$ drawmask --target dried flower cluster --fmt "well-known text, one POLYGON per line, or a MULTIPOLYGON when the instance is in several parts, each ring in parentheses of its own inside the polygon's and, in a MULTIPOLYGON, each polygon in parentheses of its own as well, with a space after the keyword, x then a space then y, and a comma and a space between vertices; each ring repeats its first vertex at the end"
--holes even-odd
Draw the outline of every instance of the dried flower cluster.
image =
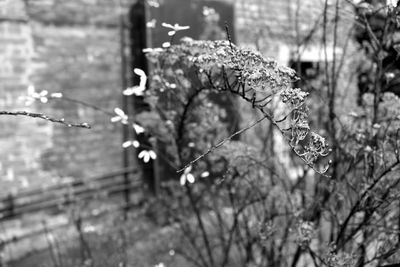
MULTIPOLYGON (((257 52, 239 48, 228 41, 196 41, 189 38, 183 38, 181 44, 172 46, 165 49, 147 53, 148 57, 156 66, 152 80, 158 81, 157 87, 166 90, 171 89, 165 83, 176 84, 170 78, 170 74, 176 72, 184 66, 196 74, 203 87, 220 91, 226 91, 238 95, 251 104, 253 108, 260 110, 278 129, 287 139, 290 146, 303 161, 318 172, 324 173, 326 168, 322 171, 317 171, 315 165, 318 158, 326 156, 329 150, 324 138, 313 132, 309 135, 310 129, 308 122, 308 110, 306 103, 307 93, 298 88, 291 88, 291 83, 298 79, 294 70, 283 66, 279 66, 275 60, 265 58, 257 52), (269 103, 280 101, 287 109, 277 111, 271 109, 269 103), (300 141, 309 139, 309 145, 300 145, 300 141), (279 115, 280 119, 276 119, 279 115)), ((179 89, 179 85, 173 87, 173 90, 179 89)))
POLYGON ((301 107, 304 103, 306 98, 308 95, 308 93, 303 91, 299 88, 286 88, 288 89, 284 89, 281 93, 281 98, 282 102, 287 104, 296 109, 301 107))
POLYGON ((307 161, 313 163, 320 157, 328 156, 327 155, 329 151, 328 146, 326 142, 325 138, 324 138, 317 134, 312 132, 311 135, 308 146, 305 147, 305 151, 304 154, 303 154, 307 161))
POLYGON ((330 245, 329 248, 328 252, 326 255, 324 260, 326 264, 326 266, 331 267, 351 267, 355 265, 354 257, 353 256, 346 253, 344 253, 341 255, 336 253, 336 248, 334 245, 330 245))
POLYGON ((304 248, 308 247, 310 244, 314 236, 314 225, 312 222, 302 221, 298 224, 298 232, 297 241, 298 245, 304 248))

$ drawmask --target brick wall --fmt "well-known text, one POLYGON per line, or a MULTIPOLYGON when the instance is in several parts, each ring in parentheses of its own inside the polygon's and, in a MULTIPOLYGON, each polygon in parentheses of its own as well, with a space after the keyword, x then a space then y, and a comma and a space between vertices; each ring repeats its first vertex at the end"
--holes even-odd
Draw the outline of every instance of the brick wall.
MULTIPOLYGON (((88 26, 82 26, 76 27, 35 24, 32 29, 37 53, 35 62, 42 67, 37 69, 31 79, 36 88, 43 89, 53 92, 62 92, 65 96, 80 100, 100 107, 111 112, 116 107, 120 106, 121 94, 120 75, 119 42, 118 30, 107 28, 88 26)), ((73 121, 88 122, 94 127, 90 130, 63 127, 54 125, 53 146, 42 151, 42 163, 44 169, 54 171, 60 176, 87 177, 121 168, 121 145, 122 139, 119 125, 110 124, 109 116, 77 104, 61 101, 52 101, 48 109, 50 113, 73 121)))
MULTIPOLYGON (((27 108, 19 97, 27 94, 27 86, 33 84, 37 91, 61 92, 65 95, 96 105, 110 111, 121 105, 120 54, 118 19, 118 9, 113 2, 105 0, 75 0, 71 1, 49 0, 28 1, 26 6, 22 0, 13 0, 0 3, 0 101, 0 110, 24 110, 45 113, 56 117, 78 122, 88 122, 94 126, 91 130, 71 128, 28 118, 2 116, 0 122, 3 129, 0 133, 0 185, 7 192, 29 186, 34 187, 59 181, 63 178, 70 177, 84 178, 122 168, 122 150, 121 146, 122 138, 120 125, 110 124, 108 116, 79 105, 54 100, 46 104, 37 103, 27 108)), ((124 6, 129 6, 129 1, 124 1, 124 6)))
MULTIPOLYGON (((44 1, 31 1, 27 8, 32 27, 36 53, 35 63, 41 66, 30 78, 37 88, 43 89, 53 92, 61 92, 65 95, 94 105, 111 112, 116 107, 121 107, 122 96, 121 91, 119 17, 117 1, 99 0, 75 0, 71 1, 48 0, 44 1)), ((70 176, 84 178, 120 169, 122 165, 122 129, 120 124, 111 124, 109 116, 103 114, 80 105, 59 101, 50 105, 49 112, 74 121, 84 121, 94 125, 90 131, 86 130, 52 126, 54 130, 52 146, 45 149, 41 152, 41 164, 43 169, 55 173, 60 177, 70 176)), ((133 1, 122 1, 126 12, 133 1)))
MULTIPOLYGON (((26 94, 26 89, 30 83, 29 78, 32 73, 32 59, 34 52, 34 47, 31 28, 27 22, 27 15, 22 1, 14 0, 0 3, 0 40, 0 110, 17 110, 26 109, 22 101, 20 101, 19 96, 26 94)), ((49 125, 33 120, 25 118, 7 117, 4 116, 0 118, 0 146, 2 153, 0 153, 0 172, 1 182, 0 186, 7 191, 15 190, 17 188, 28 186, 32 174, 45 179, 50 179, 49 174, 41 169, 40 162, 40 151, 37 147, 49 147, 51 143, 51 138, 52 129, 49 125)), ((35 108, 28 108, 27 111, 35 111, 35 108)))

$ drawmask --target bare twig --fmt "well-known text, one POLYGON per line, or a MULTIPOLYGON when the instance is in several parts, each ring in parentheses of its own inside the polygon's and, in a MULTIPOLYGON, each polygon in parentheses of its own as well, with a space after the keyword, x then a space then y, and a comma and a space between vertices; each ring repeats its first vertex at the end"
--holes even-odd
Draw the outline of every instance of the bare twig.
POLYGON ((115 114, 114 113, 104 109, 100 107, 89 103, 84 101, 68 97, 64 95, 63 96, 62 98, 56 98, 59 100, 65 101, 78 104, 92 109, 100 112, 108 116, 115 116, 115 114))
POLYGON ((207 151, 188 163, 182 168, 176 171, 179 173, 185 170, 186 168, 195 163, 209 154, 226 143, 226 142, 231 140, 236 136, 246 131, 263 121, 264 119, 269 118, 268 116, 264 116, 259 119, 248 126, 238 131, 237 131, 228 137, 221 141, 217 144, 208 149, 207 151))
POLYGON ((228 39, 231 50, 233 50, 231 35, 230 36, 229 28, 227 22, 225 22, 225 30, 227 35, 227 39, 228 39))
POLYGON ((69 127, 85 128, 89 129, 92 127, 87 123, 74 123, 66 121, 65 120, 64 118, 59 119, 47 116, 47 115, 40 113, 35 113, 23 111, 13 111, 15 112, 9 111, 0 111, 0 115, 22 116, 24 116, 41 119, 56 123, 59 123, 69 127))

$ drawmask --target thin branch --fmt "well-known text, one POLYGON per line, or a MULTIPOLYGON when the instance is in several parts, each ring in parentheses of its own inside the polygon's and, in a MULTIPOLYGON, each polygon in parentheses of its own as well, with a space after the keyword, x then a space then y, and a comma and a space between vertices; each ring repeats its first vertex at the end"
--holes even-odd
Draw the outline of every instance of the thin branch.
POLYGON ((225 30, 227 35, 227 39, 228 39, 231 50, 233 50, 231 35, 230 36, 229 28, 227 22, 225 22, 225 30))
POLYGON ((207 151, 188 163, 182 168, 176 171, 179 173, 185 170, 186 168, 195 163, 209 154, 226 143, 228 141, 233 140, 231 139, 238 135, 248 130, 261 122, 267 118, 269 118, 268 116, 264 116, 259 119, 248 126, 238 131, 237 131, 228 137, 221 141, 216 145, 213 146, 207 150, 207 151))
POLYGON ((380 174, 374 179, 372 184, 362 193, 356 202, 353 206, 349 213, 341 225, 339 230, 337 236, 335 243, 337 247, 336 250, 340 248, 345 243, 338 243, 344 238, 345 232, 345 231, 349 223, 351 218, 356 214, 358 210, 360 205, 364 199, 371 191, 387 174, 391 172, 399 165, 399 161, 397 161, 392 164, 390 168, 388 168, 380 174))
MULTIPOLYGON (((102 108, 84 101, 68 97, 64 95, 63 96, 62 98, 53 98, 56 99, 73 103, 79 104, 83 106, 87 107, 100 112, 104 114, 112 117, 116 115, 112 112, 106 110, 102 108)), ((50 99, 52 99, 51 97, 50 99)))
POLYGON ((35 113, 23 111, 13 111, 15 112, 7 111, 0 111, 0 115, 22 116, 24 116, 41 119, 56 123, 59 123, 69 127, 85 128, 89 129, 92 127, 87 123, 74 123, 66 121, 65 120, 64 118, 59 119, 47 116, 47 115, 40 113, 35 113))
POLYGON ((204 222, 201 215, 201 212, 195 201, 192 191, 188 183, 186 183, 185 188, 186 186, 186 191, 188 196, 197 220, 199 228, 201 232, 207 255, 209 259, 211 267, 216 267, 215 262, 210 243, 209 236, 205 228, 204 222))

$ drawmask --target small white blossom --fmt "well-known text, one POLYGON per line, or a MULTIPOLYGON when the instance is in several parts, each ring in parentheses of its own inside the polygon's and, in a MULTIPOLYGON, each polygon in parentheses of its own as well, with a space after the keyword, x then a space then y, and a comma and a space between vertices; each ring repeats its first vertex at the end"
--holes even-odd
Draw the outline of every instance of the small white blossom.
POLYGON ((190 44, 194 42, 193 38, 186 36, 182 38, 181 38, 180 42, 181 40, 181 42, 186 44, 190 44))
POLYGON ((164 22, 163 24, 162 22, 162 25, 163 27, 171 29, 172 30, 168 32, 169 37, 170 36, 172 36, 176 34, 176 32, 189 29, 191 27, 189 26, 180 26, 179 24, 175 23, 174 25, 170 24, 164 22))
POLYGON ((137 135, 138 134, 144 133, 145 129, 141 126, 135 123, 133 123, 133 127, 137 135))
POLYGON ((374 150, 370 147, 372 146, 367 145, 364 149, 365 152, 369 153, 373 151, 374 150))
POLYGON ((29 97, 34 100, 40 100, 40 102, 45 103, 49 102, 48 101, 48 92, 47 90, 43 90, 40 92, 36 92, 35 87, 32 85, 30 85, 27 90, 28 90, 28 97, 29 97))
POLYGON ((164 84, 169 88, 174 89, 178 88, 177 87, 175 83, 171 83, 167 82, 164 84))
POLYGON ((135 74, 138 74, 136 75, 140 76, 140 84, 142 85, 144 83, 143 87, 145 84, 147 80, 147 76, 146 73, 142 70, 138 68, 134 68, 134 70, 133 70, 135 74))
POLYGON ((385 74, 385 78, 388 80, 393 80, 391 79, 395 78, 395 74, 392 72, 388 72, 386 73, 385 74))
POLYGON ((115 116, 111 118, 111 122, 116 122, 121 121, 122 124, 128 124, 128 117, 125 113, 124 111, 119 108, 115 108, 114 111, 115 112, 117 116, 115 116))
POLYGON ((27 94, 30 95, 34 93, 35 93, 35 89, 34 85, 29 85, 27 88, 27 94))
POLYGON ((153 19, 151 20, 146 23, 146 27, 149 28, 155 28, 157 20, 155 19, 153 19))
POLYGON ((36 92, 35 88, 33 85, 29 85, 27 89, 27 94, 29 94, 25 97, 21 97, 22 100, 25 100, 25 105, 28 106, 32 104, 37 100, 38 100, 42 103, 47 103, 49 98, 62 98, 62 93, 54 93, 48 94, 50 93, 46 90, 43 90, 39 92, 36 92))
POLYGON ((195 147, 195 143, 194 142, 190 142, 189 144, 188 142, 188 147, 192 148, 195 147))
POLYGON ((182 186, 186 184, 186 182, 193 183, 195 182, 195 178, 193 174, 190 173, 191 169, 192 171, 192 167, 191 165, 185 169, 183 174, 181 175, 180 179, 180 183, 182 186))
POLYGON ((147 0, 148 5, 151 7, 158 8, 160 7, 160 3, 156 0, 147 0))
POLYGON ((92 225, 85 225, 82 230, 83 230, 84 233, 92 233, 97 231, 96 227, 92 225))
POLYGON ((61 93, 51 93, 50 96, 52 98, 62 98, 63 96, 63 94, 61 93))
POLYGON ((156 159, 157 156, 154 151, 150 150, 146 151, 148 150, 144 150, 140 152, 138 156, 139 159, 144 159, 142 160, 146 163, 150 161, 150 159, 156 159))
POLYGON ((127 147, 132 146, 136 148, 137 148, 141 145, 140 144, 137 140, 127 140, 129 141, 125 141, 122 145, 123 148, 129 148, 127 147))
POLYGON ((203 16, 207 16, 205 17, 212 15, 216 15, 216 12, 214 8, 209 8, 211 7, 204 6, 203 9, 202 14, 203 12, 203 16))
POLYGON ((211 174, 207 171, 203 172, 200 176, 201 178, 205 178, 209 176, 211 174))
POLYGON ((154 267, 166 267, 166 265, 165 264, 161 262, 161 263, 156 264, 154 267))
POLYGON ((145 53, 159 52, 163 52, 164 50, 161 48, 146 48, 142 49, 142 52, 145 53))
POLYGON ((171 43, 169 42, 164 42, 162 45, 163 48, 167 48, 171 46, 171 43))
POLYGON ((135 68, 133 72, 139 76, 140 76, 140 82, 138 86, 136 86, 130 87, 123 91, 123 94, 128 96, 131 95, 141 96, 145 90, 146 88, 147 76, 144 71, 138 68, 135 68))
POLYGON ((376 129, 380 129, 381 127, 381 125, 377 123, 376 123, 372 125, 372 128, 376 129))
POLYGON ((43 103, 47 103, 48 101, 48 96, 47 98, 48 92, 47 90, 42 90, 41 92, 37 93, 35 93, 34 98, 39 100, 43 103))
POLYGON ((123 91, 123 94, 127 96, 134 95, 139 96, 143 95, 143 92, 145 88, 141 88, 140 86, 131 86, 133 87, 129 87, 123 91))
POLYGON ((356 112, 352 111, 348 114, 348 115, 352 117, 358 118, 357 117, 359 116, 356 112))

